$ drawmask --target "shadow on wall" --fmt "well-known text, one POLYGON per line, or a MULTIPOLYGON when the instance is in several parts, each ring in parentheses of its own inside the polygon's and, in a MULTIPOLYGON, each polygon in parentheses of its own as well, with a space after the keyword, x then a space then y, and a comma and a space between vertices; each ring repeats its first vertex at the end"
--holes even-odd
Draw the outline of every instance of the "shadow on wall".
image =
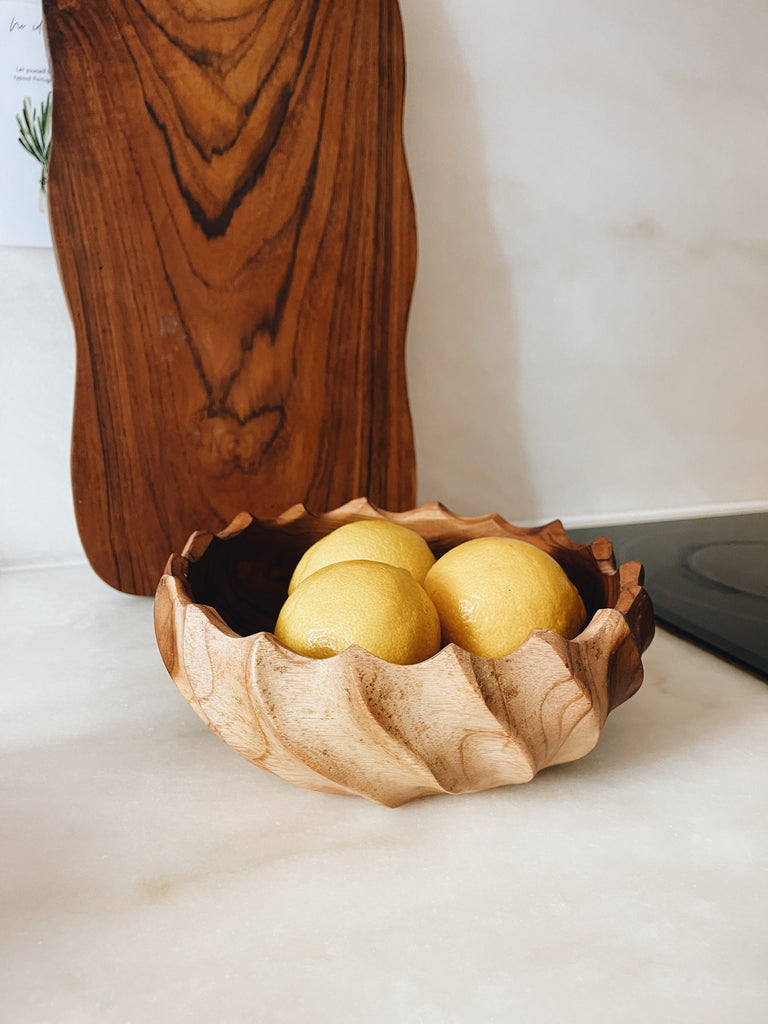
POLYGON ((419 264, 409 324, 407 351, 409 390, 416 440, 420 501, 440 500, 457 513, 469 515, 497 512, 513 520, 531 519, 533 504, 514 402, 515 316, 512 286, 490 207, 490 182, 475 88, 460 45, 440 0, 402 2, 407 61, 405 139, 416 204, 419 238, 419 264))

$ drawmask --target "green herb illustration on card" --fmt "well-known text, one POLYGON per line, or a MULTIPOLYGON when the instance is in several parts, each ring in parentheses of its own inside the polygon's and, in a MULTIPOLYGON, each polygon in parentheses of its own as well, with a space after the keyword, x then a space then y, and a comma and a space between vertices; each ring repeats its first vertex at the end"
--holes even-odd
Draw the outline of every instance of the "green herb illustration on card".
POLYGON ((19 141, 22 147, 41 165, 39 207, 41 212, 45 207, 51 144, 52 106, 52 92, 48 92, 46 99, 42 101, 39 111, 33 106, 30 98, 25 96, 21 114, 17 114, 16 118, 19 128, 19 141))

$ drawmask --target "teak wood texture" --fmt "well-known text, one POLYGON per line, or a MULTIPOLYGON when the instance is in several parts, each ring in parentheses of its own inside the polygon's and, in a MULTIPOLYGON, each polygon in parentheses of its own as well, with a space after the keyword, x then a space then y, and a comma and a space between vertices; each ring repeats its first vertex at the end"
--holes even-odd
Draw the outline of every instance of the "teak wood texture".
POLYGON ((597 743, 609 711, 630 697, 643 681, 641 657, 654 635, 654 618, 638 561, 616 567, 610 542, 603 537, 586 546, 570 541, 558 521, 536 530, 513 527, 495 514, 466 520, 435 504, 397 514, 376 509, 361 498, 322 516, 309 515, 301 505, 266 523, 244 513, 218 535, 194 533, 181 555, 171 557, 155 597, 155 626, 162 658, 178 689, 204 722, 244 758, 298 785, 330 793, 358 794, 391 807, 428 794, 471 792, 529 780, 542 768, 584 757, 597 743), (425 538, 436 555, 473 536, 521 537, 554 556, 578 588, 588 611, 588 622, 579 636, 569 641, 551 632, 535 630, 516 651, 495 660, 474 656, 451 643, 426 662, 405 666, 388 664, 356 646, 330 659, 311 659, 287 650, 271 633, 297 560, 308 546, 338 526, 357 519, 382 517, 407 525, 425 538))
POLYGON ((87 555, 98 575, 121 591, 152 594, 167 559, 196 527, 219 530, 243 508, 271 517, 298 501, 320 512, 364 493, 388 509, 409 508, 416 498, 413 442, 404 368, 405 329, 415 273, 416 237, 413 203, 402 138, 404 57, 398 0, 43 0, 53 79, 53 141, 50 174, 50 213, 58 263, 76 334, 77 366, 72 449, 72 476, 78 526, 87 555))

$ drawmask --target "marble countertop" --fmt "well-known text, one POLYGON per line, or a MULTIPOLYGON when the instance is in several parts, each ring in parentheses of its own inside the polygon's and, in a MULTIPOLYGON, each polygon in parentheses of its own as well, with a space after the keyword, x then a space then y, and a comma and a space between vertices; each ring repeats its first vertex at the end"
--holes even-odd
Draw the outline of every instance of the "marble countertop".
POLYGON ((325 1024, 470 1024, 616 1021, 623 1023, 689 1020, 702 1024, 764 1020, 768 1003, 768 742, 767 683, 660 629, 645 658, 646 679, 639 693, 611 715, 599 746, 583 761, 547 770, 527 785, 460 797, 431 797, 392 811, 359 799, 303 791, 244 762, 203 726, 175 689, 154 646, 151 601, 112 592, 84 566, 2 573, 0 579, 2 634, 2 956, 2 1018, 15 1024, 325 1024))

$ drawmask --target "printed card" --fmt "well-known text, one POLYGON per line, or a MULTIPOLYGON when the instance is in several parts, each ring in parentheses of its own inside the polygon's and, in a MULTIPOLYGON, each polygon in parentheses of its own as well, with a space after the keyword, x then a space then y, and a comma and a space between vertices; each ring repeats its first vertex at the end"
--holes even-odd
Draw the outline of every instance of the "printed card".
POLYGON ((3 180, 0 186, 0 245, 48 247, 52 245, 47 208, 47 180, 51 141, 52 100, 51 79, 43 33, 42 6, 40 0, 1 0, 0 10, 0 163, 3 168, 3 180))

